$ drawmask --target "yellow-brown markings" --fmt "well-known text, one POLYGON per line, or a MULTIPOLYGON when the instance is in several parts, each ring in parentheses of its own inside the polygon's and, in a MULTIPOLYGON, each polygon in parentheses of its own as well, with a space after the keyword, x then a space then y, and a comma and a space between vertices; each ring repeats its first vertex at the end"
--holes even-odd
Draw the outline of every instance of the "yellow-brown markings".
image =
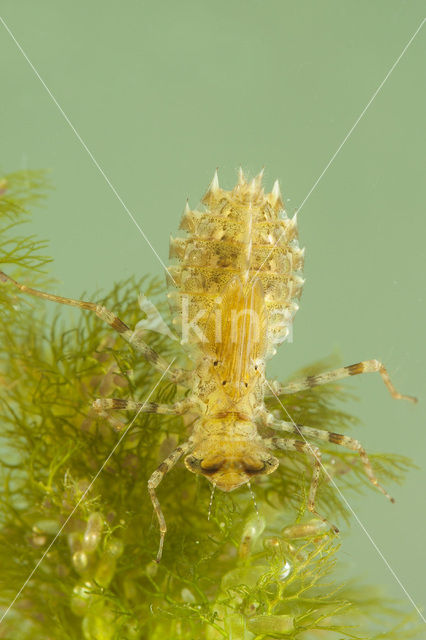
POLYGON ((340 444, 345 441, 345 436, 337 433, 331 432, 329 432, 329 434, 328 438, 331 443, 340 444))
POLYGON ((348 366, 345 367, 349 374, 351 376, 363 373, 364 369, 364 364, 361 362, 348 366))

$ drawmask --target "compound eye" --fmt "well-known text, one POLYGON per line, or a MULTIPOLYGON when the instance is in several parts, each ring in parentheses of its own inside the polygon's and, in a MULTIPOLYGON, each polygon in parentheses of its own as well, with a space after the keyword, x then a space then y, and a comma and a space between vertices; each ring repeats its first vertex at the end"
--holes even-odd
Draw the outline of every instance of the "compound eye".
POLYGON ((269 474, 273 472, 279 465, 279 461, 275 456, 270 456, 264 460, 264 465, 265 467, 264 472, 265 474, 269 474))
POLYGON ((185 459, 185 465, 188 469, 189 470, 195 473, 199 472, 200 470, 200 466, 201 460, 192 455, 188 455, 185 459))

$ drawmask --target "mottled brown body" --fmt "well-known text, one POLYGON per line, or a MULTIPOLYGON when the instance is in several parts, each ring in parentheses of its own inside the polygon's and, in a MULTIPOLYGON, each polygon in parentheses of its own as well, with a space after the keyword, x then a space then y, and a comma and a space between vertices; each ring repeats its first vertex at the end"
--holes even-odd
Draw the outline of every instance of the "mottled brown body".
POLYGON ((303 251, 298 247, 296 219, 285 215, 277 181, 271 193, 263 194, 261 173, 249 183, 240 170, 238 183, 231 192, 220 189, 216 173, 203 201, 206 210, 199 212, 186 208, 180 228, 187 232, 187 237, 171 239, 170 254, 179 263, 169 270, 169 280, 177 287, 169 295, 175 315, 175 325, 182 330, 182 343, 190 349, 195 364, 191 371, 175 368, 145 343, 140 332, 133 331, 112 312, 95 303, 61 297, 29 288, 0 271, 0 281, 11 284, 27 294, 92 311, 115 330, 172 383, 188 388, 188 396, 172 405, 136 401, 119 398, 101 398, 93 402, 94 410, 118 430, 125 427, 111 412, 117 410, 196 416, 191 434, 153 472, 148 482, 148 489, 160 526, 160 543, 157 560, 161 558, 167 526, 155 490, 164 476, 184 454, 187 469, 207 477, 213 485, 228 492, 248 482, 255 475, 273 473, 280 461, 269 452, 275 450, 300 452, 312 457, 313 473, 307 508, 326 522, 315 510, 315 498, 321 470, 321 452, 309 439, 331 442, 358 452, 369 480, 385 495, 393 500, 377 480, 364 448, 353 438, 295 423, 288 414, 289 421, 279 420, 265 409, 264 397, 296 394, 312 387, 363 373, 379 372, 392 397, 416 402, 416 398, 397 393, 383 364, 377 360, 369 360, 285 384, 267 380, 264 364, 289 333, 303 283, 302 275, 303 251), (261 431, 265 427, 285 433, 286 437, 263 437, 261 431))

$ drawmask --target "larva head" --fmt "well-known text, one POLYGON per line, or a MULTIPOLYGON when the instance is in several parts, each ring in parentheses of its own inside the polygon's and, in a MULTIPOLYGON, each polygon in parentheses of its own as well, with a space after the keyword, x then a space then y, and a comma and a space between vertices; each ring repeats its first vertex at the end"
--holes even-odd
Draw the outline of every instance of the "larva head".
POLYGON ((277 468, 279 461, 266 450, 260 443, 236 441, 224 441, 219 438, 209 442, 209 446, 196 449, 185 458, 185 466, 192 472, 206 476, 219 490, 230 492, 251 480, 254 476, 271 473, 277 468))

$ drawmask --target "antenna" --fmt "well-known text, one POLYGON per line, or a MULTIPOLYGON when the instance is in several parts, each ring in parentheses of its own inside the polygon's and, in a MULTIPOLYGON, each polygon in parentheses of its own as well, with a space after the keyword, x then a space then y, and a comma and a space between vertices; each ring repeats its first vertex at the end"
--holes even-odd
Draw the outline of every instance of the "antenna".
POLYGON ((214 482, 212 485, 212 489, 210 499, 207 519, 210 520, 212 509, 213 502, 216 485, 214 482))
POLYGON ((254 506, 255 511, 259 522, 261 521, 259 512, 255 497, 254 493, 251 486, 250 480, 248 480, 247 483, 251 496, 254 506))

